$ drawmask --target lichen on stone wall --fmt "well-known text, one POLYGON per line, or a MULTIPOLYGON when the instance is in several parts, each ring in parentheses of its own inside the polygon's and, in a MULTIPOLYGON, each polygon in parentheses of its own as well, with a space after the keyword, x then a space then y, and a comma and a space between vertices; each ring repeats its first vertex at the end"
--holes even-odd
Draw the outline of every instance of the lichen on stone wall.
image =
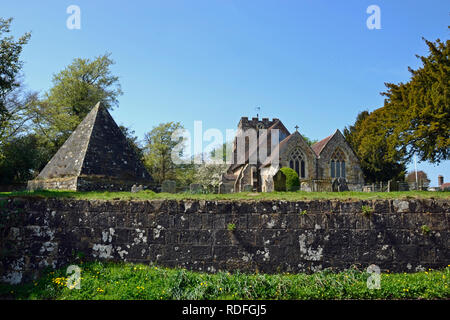
POLYGON ((213 272, 221 270, 235 270, 267 272, 312 272, 330 267, 338 271, 356 265, 363 267, 373 264, 392 271, 412 272, 426 268, 446 267, 450 262, 448 242, 449 235, 450 207, 448 200, 416 200, 322 201, 318 200, 304 201, 202 201, 191 200, 119 201, 52 199, 29 199, 21 201, 8 201, 3 205, 0 247, 2 254, 0 264, 1 282, 16 283, 30 280, 37 272, 47 267, 57 268, 70 263, 79 252, 83 252, 86 259, 150 263, 213 272), (362 214, 362 206, 370 206, 374 210, 369 218, 362 214), (420 228, 426 224, 430 231, 425 235, 420 228), (236 227, 231 231, 226 227, 233 223, 236 227))

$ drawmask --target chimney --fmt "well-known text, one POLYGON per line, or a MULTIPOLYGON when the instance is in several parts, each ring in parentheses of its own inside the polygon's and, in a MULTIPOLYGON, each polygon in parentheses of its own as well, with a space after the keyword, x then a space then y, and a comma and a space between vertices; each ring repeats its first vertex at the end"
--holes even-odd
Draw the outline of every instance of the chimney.
POLYGON ((438 186, 440 187, 444 182, 444 177, 442 175, 438 175, 438 186))

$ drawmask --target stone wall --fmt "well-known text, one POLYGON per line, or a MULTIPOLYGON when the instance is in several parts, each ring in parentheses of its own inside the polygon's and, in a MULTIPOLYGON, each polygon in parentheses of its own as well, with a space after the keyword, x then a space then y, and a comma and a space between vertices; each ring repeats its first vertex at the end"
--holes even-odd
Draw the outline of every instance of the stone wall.
POLYGON ((70 263, 77 263, 77 258, 136 262, 146 264, 150 262, 171 267, 177 266, 200 271, 234 270, 268 272, 310 272, 327 268, 341 270, 355 265, 363 270, 371 264, 376 264, 383 270, 412 272, 426 268, 440 268, 450 264, 449 239, 450 206, 448 200, 384 200, 362 201, 186 201, 164 200, 142 201, 115 201, 21 198, 0 200, 1 219, 0 224, 0 279, 5 282, 14 283, 32 280, 45 266, 60 267, 70 263), (236 229, 229 228, 230 224, 234 224, 236 229))

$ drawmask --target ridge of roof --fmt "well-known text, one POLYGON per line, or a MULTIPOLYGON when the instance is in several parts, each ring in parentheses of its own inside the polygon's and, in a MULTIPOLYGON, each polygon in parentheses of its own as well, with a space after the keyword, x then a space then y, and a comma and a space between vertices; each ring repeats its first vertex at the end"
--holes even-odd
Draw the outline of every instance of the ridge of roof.
POLYGON ((327 144, 336 133, 337 131, 336 132, 325 138, 317 142, 311 146, 311 147, 317 156, 319 156, 322 151, 327 144))

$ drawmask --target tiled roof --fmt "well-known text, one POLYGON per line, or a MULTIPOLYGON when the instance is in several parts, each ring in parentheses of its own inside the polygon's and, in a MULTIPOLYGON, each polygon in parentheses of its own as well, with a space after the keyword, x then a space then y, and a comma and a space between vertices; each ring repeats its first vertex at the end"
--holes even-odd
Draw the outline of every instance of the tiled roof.
POLYGON ((442 189, 440 190, 449 189, 450 189, 450 183, 445 183, 441 184, 440 188, 442 189))
POLYGON ((318 142, 317 142, 311 146, 311 147, 317 156, 319 156, 321 152, 328 142, 334 135, 335 134, 333 134, 329 136, 318 142))

